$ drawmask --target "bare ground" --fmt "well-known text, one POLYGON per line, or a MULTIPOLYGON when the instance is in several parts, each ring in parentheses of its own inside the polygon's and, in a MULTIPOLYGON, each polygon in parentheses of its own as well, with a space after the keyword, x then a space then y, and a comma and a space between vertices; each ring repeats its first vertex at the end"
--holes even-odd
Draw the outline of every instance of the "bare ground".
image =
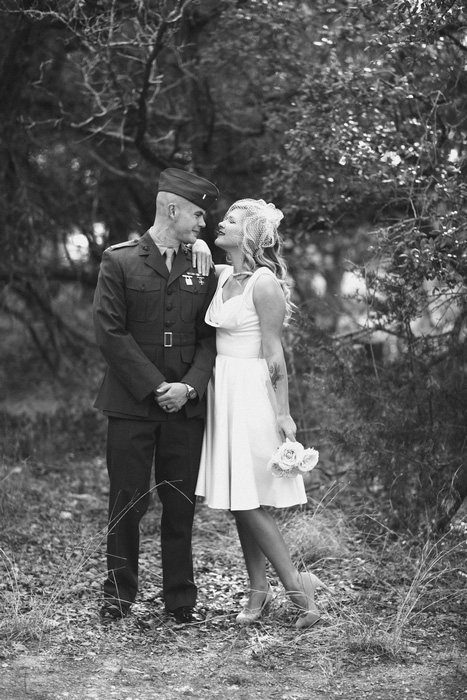
POLYGON ((156 500, 143 524, 141 594, 130 618, 104 628, 97 615, 104 562, 104 537, 106 502, 106 479, 102 459, 89 463, 70 463, 64 467, 19 467, 7 474, 8 488, 0 499, 1 548, 0 603, 0 699, 5 700, 72 700, 95 699, 140 700, 192 698, 236 700, 250 698, 292 700, 330 698, 385 700, 450 700, 467 697, 467 632, 465 555, 466 547, 463 523, 433 549, 423 550, 415 540, 379 536, 370 540, 348 526, 338 513, 324 512, 318 520, 312 510, 286 516, 282 523, 296 557, 327 581, 329 590, 318 593, 323 617, 314 628, 299 634, 294 627, 295 614, 273 574, 270 578, 276 595, 270 615, 255 626, 240 630, 233 622, 245 589, 245 577, 234 529, 228 515, 198 507, 194 543, 200 609, 207 618, 200 625, 180 626, 165 617, 160 592, 160 570, 157 547, 159 510, 156 500), (322 541, 326 530, 335 530, 335 542, 322 541))

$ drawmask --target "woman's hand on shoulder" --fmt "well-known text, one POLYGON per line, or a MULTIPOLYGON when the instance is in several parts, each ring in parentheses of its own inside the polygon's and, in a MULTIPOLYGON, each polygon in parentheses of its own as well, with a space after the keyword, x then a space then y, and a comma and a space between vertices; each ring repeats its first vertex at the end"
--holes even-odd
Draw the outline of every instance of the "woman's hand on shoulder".
POLYGON ((192 246, 192 263, 193 267, 196 267, 198 273, 204 276, 208 276, 212 265, 212 254, 209 247, 205 241, 198 238, 192 246))

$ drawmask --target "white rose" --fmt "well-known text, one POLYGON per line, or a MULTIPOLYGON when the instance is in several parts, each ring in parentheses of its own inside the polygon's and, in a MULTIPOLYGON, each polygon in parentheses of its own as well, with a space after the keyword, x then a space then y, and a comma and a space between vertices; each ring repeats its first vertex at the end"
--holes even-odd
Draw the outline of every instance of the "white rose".
POLYGON ((301 472, 308 472, 312 470, 317 464, 319 460, 319 452, 313 448, 306 448, 304 452, 301 462, 298 466, 301 472))
POLYGON ((302 444, 298 442, 293 442, 287 439, 278 449, 274 457, 274 461, 278 463, 282 468, 283 470, 288 471, 299 465, 303 458, 305 451, 302 444))

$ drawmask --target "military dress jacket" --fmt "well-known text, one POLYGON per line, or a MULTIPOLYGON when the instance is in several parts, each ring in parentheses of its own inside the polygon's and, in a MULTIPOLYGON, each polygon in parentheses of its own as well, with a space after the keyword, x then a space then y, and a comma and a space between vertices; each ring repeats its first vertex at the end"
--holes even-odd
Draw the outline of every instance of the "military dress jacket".
POLYGON ((207 277, 200 275, 192 266, 190 249, 181 244, 169 274, 165 261, 150 235, 147 231, 140 239, 112 246, 104 251, 94 299, 93 314, 97 343, 107 363, 107 369, 94 406, 108 414, 165 420, 176 418, 177 414, 167 414, 155 403, 154 390, 163 382, 186 382, 197 390, 198 398, 188 401, 183 410, 187 417, 205 416, 205 394, 215 360, 215 329, 205 323, 204 317, 215 290, 216 284, 214 267, 207 277))

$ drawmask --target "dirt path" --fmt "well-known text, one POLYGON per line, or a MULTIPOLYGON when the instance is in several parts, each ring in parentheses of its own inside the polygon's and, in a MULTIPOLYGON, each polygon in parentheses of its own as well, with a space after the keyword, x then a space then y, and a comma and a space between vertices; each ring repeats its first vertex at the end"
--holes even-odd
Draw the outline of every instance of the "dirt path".
POLYGON ((126 629, 95 637, 86 650, 84 639, 77 649, 51 647, 45 651, 35 653, 28 649, 0 663, 0 697, 4 700, 74 700, 114 698, 118 700, 145 700, 191 698, 238 700, 250 698, 290 700, 333 698, 384 700, 450 700, 467 697, 467 662, 456 642, 446 643, 439 639, 396 663, 372 654, 342 654, 341 649, 332 654, 329 644, 329 630, 317 629, 300 637, 289 635, 286 641, 282 630, 271 623, 240 632, 215 631, 207 624, 197 629, 167 627, 164 631, 139 632, 140 641, 137 645, 127 630, 135 623, 125 622, 126 629))

